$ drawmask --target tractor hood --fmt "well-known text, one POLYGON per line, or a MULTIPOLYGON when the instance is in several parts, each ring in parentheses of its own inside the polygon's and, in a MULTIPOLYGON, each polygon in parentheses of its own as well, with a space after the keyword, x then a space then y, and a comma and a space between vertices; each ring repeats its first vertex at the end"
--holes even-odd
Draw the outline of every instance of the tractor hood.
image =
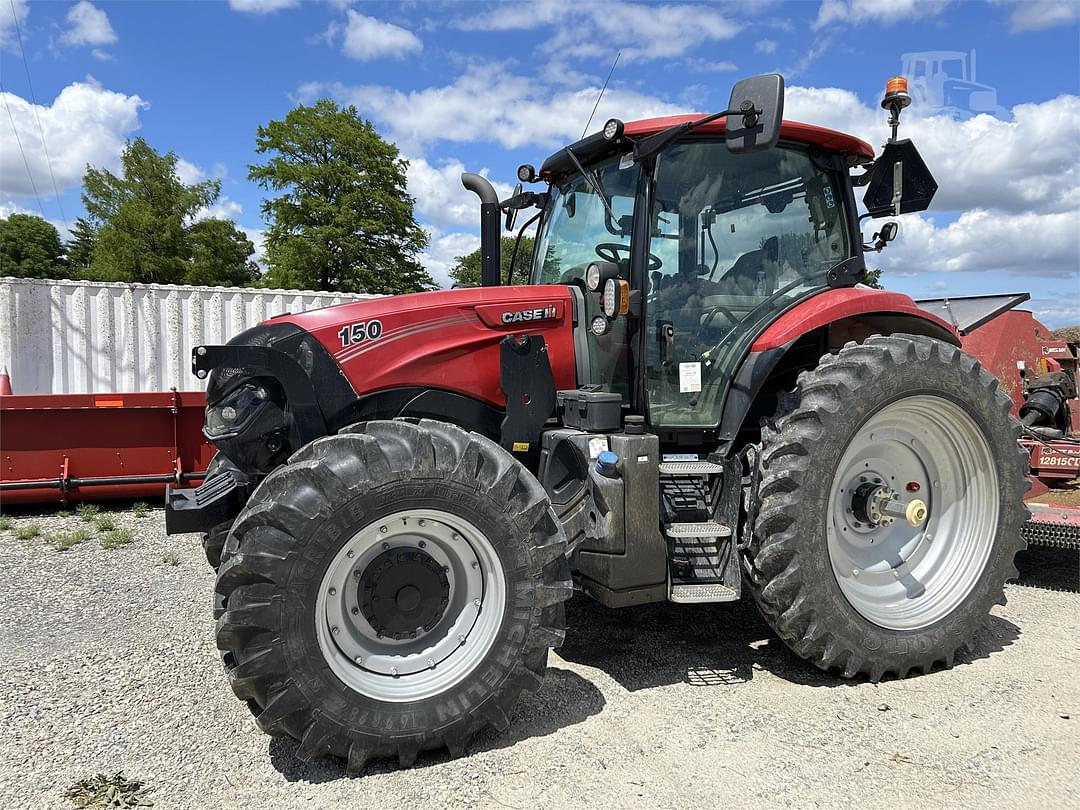
MULTIPOLYGON (((463 395, 497 408, 505 407, 505 396, 500 387, 500 343, 507 335, 526 333, 544 336, 557 388, 577 387, 573 333, 573 303, 568 286, 545 285, 454 289, 364 300, 294 315, 284 315, 265 322, 256 329, 290 326, 301 329, 323 348, 357 397, 392 389, 439 389, 463 395)), ((317 378, 312 380, 318 396, 321 388, 334 385, 333 381, 317 378)))

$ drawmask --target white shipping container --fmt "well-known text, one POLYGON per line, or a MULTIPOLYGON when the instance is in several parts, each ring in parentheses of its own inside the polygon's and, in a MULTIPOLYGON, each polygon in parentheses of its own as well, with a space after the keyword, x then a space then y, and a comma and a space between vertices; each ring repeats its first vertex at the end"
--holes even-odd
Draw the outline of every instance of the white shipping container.
POLYGON ((288 312, 295 313, 377 296, 306 291, 22 279, 0 277, 0 365, 8 368, 13 394, 106 393, 205 389, 206 382, 191 374, 190 353, 194 345, 225 343, 236 334, 272 316, 288 312))

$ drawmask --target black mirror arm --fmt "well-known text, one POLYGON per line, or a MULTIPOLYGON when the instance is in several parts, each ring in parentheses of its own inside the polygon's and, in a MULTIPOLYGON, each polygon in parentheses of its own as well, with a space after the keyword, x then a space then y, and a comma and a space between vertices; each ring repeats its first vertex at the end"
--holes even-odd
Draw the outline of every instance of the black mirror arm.
POLYGON ((535 192, 527 191, 510 197, 500 202, 499 206, 501 210, 520 210, 531 207, 544 208, 550 200, 550 195, 546 192, 535 192))
POLYGON ((757 125, 759 117, 764 111, 754 107, 747 102, 741 110, 730 109, 709 115, 697 120, 676 125, 649 137, 638 141, 634 145, 634 155, 635 161, 639 162, 649 158, 661 151, 670 143, 684 136, 695 129, 723 117, 742 115, 744 127, 751 128, 757 125))

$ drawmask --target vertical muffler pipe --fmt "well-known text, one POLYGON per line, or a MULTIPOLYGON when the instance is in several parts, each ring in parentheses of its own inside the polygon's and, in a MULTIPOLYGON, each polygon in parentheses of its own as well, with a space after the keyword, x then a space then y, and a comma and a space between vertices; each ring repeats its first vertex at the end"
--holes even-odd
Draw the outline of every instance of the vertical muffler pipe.
POLYGON ((500 286, 501 265, 500 214, 498 196, 490 182, 486 178, 474 173, 462 173, 461 180, 464 188, 476 194, 481 200, 481 280, 482 286, 500 286))

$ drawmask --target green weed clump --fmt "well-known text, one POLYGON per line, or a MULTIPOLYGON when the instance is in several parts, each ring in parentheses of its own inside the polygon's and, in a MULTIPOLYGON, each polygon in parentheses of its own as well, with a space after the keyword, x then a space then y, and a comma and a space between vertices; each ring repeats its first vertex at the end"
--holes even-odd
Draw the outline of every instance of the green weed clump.
POLYGON ((121 528, 108 531, 102 534, 100 538, 100 546, 102 549, 111 550, 133 543, 135 538, 132 530, 125 528, 121 528))

